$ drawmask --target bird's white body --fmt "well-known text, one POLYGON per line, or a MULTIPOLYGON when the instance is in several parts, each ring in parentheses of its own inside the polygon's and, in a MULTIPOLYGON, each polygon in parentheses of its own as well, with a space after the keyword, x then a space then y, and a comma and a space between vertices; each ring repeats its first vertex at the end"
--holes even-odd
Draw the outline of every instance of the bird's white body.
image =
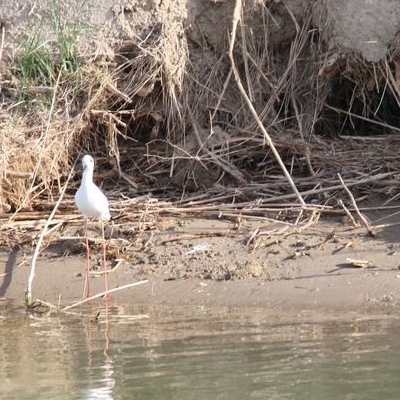
POLYGON ((86 155, 82 158, 83 172, 81 184, 75 195, 75 203, 85 219, 94 218, 101 221, 106 221, 110 220, 109 204, 108 200, 99 187, 94 184, 93 179, 94 162, 93 157, 89 155, 86 155))
POLYGON ((83 171, 81 184, 75 195, 75 202, 78 208, 83 215, 85 219, 86 254, 87 256, 86 281, 87 285, 87 297, 91 297, 90 290, 90 249, 87 231, 87 223, 89 218, 95 218, 101 222, 103 255, 103 262, 105 281, 105 296, 108 296, 108 290, 107 275, 108 273, 106 265, 106 244, 104 236, 104 221, 110 220, 109 203, 106 197, 99 188, 93 182, 93 178, 94 162, 93 157, 89 155, 85 155, 82 159, 83 171))

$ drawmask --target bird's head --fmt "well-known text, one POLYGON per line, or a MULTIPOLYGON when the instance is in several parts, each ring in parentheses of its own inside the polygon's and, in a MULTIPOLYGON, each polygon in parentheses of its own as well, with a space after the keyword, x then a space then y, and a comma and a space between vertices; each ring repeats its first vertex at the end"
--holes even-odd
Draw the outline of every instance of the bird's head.
POLYGON ((87 154, 82 159, 83 170, 84 170, 89 167, 92 169, 93 169, 94 164, 94 160, 92 156, 87 154))

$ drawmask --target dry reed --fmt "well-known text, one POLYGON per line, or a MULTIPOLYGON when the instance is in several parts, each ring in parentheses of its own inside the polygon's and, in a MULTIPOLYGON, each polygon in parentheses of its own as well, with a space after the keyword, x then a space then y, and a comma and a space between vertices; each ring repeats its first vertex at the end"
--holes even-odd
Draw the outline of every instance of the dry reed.
MULTIPOLYGON (((276 217, 284 209, 291 216, 307 212, 329 212, 333 209, 342 209, 339 201, 343 191, 338 172, 349 188, 357 188, 358 196, 376 194, 394 198, 398 188, 399 139, 393 135, 378 136, 320 135, 331 123, 330 117, 341 124, 364 120, 366 127, 376 126, 387 131, 400 129, 390 122, 373 119, 368 101, 372 98, 371 89, 385 87, 399 103, 397 73, 390 55, 378 65, 369 65, 359 59, 353 59, 352 68, 344 67, 341 57, 330 57, 313 27, 310 13, 300 21, 286 6, 288 24, 292 25, 294 33, 290 41, 275 50, 269 39, 270 25, 274 23, 267 5, 261 4, 253 26, 251 6, 240 5, 237 37, 228 56, 229 38, 227 34, 224 52, 213 51, 203 40, 195 43, 189 40, 183 21, 169 15, 142 37, 135 36, 121 45, 112 60, 97 60, 80 67, 78 84, 61 78, 49 89, 53 99, 47 107, 31 107, 20 98, 21 85, 15 81, 11 68, 3 89, 3 103, 0 113, 2 125, 0 142, 1 146, 0 205, 3 243, 11 237, 21 238, 28 229, 29 222, 37 221, 38 228, 60 194, 70 165, 84 152, 92 152, 104 172, 99 177, 112 202, 113 212, 122 217, 118 223, 131 222, 141 215, 140 207, 146 204, 151 227, 159 215, 233 216, 276 217), (335 76, 356 83, 352 96, 365 97, 365 107, 360 110, 342 108, 328 101, 335 76), (145 201, 134 202, 133 197, 149 193, 161 200, 157 202, 145 201), (238 79, 242 80, 244 93, 237 88, 238 79), (232 59, 235 65, 236 83, 232 72, 232 59), (297 197, 301 204, 293 204, 297 197), (249 113, 249 103, 254 111, 249 113), (25 219, 26 228, 20 222, 25 219), (265 131, 270 140, 267 144, 265 131)), ((76 177, 60 208, 63 221, 75 222, 71 198, 78 183, 76 177)), ((42 88, 30 88, 30 98, 42 99, 42 88)))

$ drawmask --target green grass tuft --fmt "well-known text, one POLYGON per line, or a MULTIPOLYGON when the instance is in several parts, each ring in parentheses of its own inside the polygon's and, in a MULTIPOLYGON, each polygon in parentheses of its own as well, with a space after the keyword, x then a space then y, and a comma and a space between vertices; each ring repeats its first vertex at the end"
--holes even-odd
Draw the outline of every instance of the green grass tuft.
POLYGON ((31 28, 31 33, 24 38, 16 58, 15 76, 21 80, 22 85, 26 88, 33 86, 46 87, 53 87, 55 84, 59 75, 66 78, 77 74, 79 70, 79 60, 76 45, 76 40, 78 33, 78 29, 73 26, 68 26, 61 18, 59 13, 53 8, 47 17, 31 28))

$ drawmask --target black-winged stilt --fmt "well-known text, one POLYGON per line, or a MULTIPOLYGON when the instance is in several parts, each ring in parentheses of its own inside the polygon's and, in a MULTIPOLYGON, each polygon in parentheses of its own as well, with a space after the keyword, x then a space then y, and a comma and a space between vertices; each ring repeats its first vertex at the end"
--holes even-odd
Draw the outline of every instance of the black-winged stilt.
POLYGON ((108 291, 108 284, 106 264, 106 248, 104 233, 104 221, 110 220, 109 203, 107 198, 103 193, 98 186, 94 184, 93 179, 94 161, 93 157, 89 155, 85 155, 82 159, 83 171, 81 184, 75 195, 75 203, 85 219, 86 254, 87 260, 87 269, 86 273, 87 289, 87 297, 91 297, 90 288, 90 249, 87 231, 87 222, 89 218, 93 218, 99 220, 101 224, 103 257, 103 264, 105 279, 105 290, 106 296, 108 291))

